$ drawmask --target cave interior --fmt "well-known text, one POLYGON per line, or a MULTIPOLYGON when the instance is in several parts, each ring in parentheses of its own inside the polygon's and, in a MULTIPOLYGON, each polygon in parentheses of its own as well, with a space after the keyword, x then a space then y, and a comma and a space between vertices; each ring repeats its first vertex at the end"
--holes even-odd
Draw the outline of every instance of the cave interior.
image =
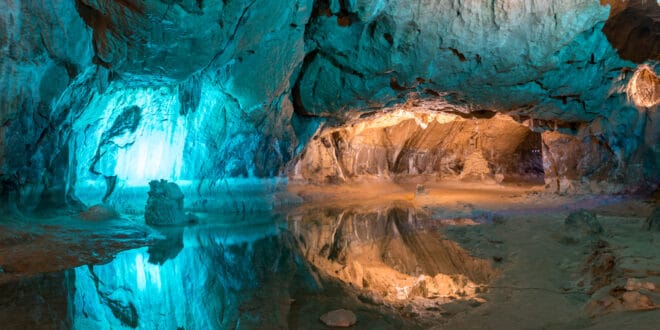
POLYGON ((308 329, 336 327, 363 329, 652 329, 660 319, 660 114, 660 0, 289 0, 10 0, 0 4, 0 329, 308 329))

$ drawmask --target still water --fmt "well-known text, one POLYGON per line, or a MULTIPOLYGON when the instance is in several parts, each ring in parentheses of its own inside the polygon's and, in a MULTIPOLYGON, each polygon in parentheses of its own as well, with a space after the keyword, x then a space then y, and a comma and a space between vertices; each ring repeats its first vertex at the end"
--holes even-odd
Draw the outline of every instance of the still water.
POLYGON ((497 274, 486 260, 473 258, 456 243, 444 238, 441 233, 444 223, 404 204, 392 204, 383 207, 301 208, 286 214, 268 214, 205 219, 193 226, 161 228, 162 239, 151 245, 118 253, 109 263, 82 266, 55 273, 44 274, 0 285, 3 328, 124 329, 203 329, 324 328, 318 318, 324 313, 341 307, 354 311, 358 318, 357 328, 416 328, 431 319, 441 317, 443 305, 453 301, 474 299, 497 274))

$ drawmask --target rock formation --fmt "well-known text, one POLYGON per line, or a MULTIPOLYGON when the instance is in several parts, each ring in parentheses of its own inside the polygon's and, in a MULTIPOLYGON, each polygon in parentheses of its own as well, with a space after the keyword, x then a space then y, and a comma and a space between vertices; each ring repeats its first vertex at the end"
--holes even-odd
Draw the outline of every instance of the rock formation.
POLYGON ((330 327, 350 327, 356 323, 357 319, 354 313, 349 310, 341 309, 337 309, 339 310, 334 310, 329 312, 322 315, 320 319, 323 323, 330 327))
POLYGON ((498 175, 501 180, 543 183, 543 170, 540 135, 506 116, 498 115, 491 118, 464 118, 462 113, 447 113, 425 110, 430 104, 423 103, 416 107, 398 108, 386 108, 384 112, 350 120, 343 126, 323 129, 313 137, 293 167, 291 177, 313 182, 348 182, 367 178, 378 179, 397 179, 422 175, 438 179, 493 180, 498 175))
MULTIPOLYGON (((12 210, 29 211, 38 208, 112 203, 115 191, 141 186, 153 179, 184 180, 213 187, 220 179, 236 177, 269 177, 282 174, 288 163, 300 153, 320 126, 339 127, 359 112, 365 116, 416 98, 445 105, 442 111, 475 115, 504 112, 544 136, 544 154, 548 154, 545 178, 552 191, 628 191, 655 187, 659 183, 657 158, 660 133, 657 105, 657 68, 658 6, 656 1, 566 0, 561 3, 511 0, 486 1, 320 0, 273 1, 55 0, 46 3, 24 0, 0 3, 0 82, 4 91, 0 96, 0 200, 12 210), (564 147, 581 152, 566 160, 559 156, 564 147), (565 162, 576 166, 561 168, 565 162)), ((393 170, 428 171, 415 167, 424 163, 413 160, 413 167, 400 161, 393 170)), ((492 165, 487 152, 481 156, 492 165)))
POLYGON ((154 180, 149 183, 150 189, 144 215, 146 223, 150 225, 171 225, 183 223, 187 221, 183 208, 184 196, 180 189, 175 183, 164 180, 154 180))

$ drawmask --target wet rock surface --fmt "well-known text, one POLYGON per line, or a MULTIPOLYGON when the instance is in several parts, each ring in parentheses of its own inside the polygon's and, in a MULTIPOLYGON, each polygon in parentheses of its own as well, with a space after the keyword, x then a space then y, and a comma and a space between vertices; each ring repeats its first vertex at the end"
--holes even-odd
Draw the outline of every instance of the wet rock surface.
POLYGON ((455 199, 442 205, 422 204, 440 188, 430 184, 425 186, 429 194, 417 197, 414 183, 406 189, 411 201, 403 202, 381 188, 375 191, 379 203, 356 205, 356 198, 309 204, 287 211, 287 218, 275 214, 223 215, 198 213, 199 224, 187 227, 161 227, 153 234, 138 215, 125 220, 86 221, 73 214, 70 219, 52 221, 69 224, 72 228, 43 227, 51 236, 18 228, 1 228, 0 251, 0 321, 12 328, 58 327, 98 328, 103 326, 144 328, 156 323, 173 328, 225 328, 240 325, 252 327, 313 328, 321 326, 320 315, 341 308, 352 311, 358 321, 354 327, 386 329, 443 327, 450 328, 478 328, 486 322, 496 328, 532 327, 599 328, 614 325, 618 327, 652 328, 658 315, 659 251, 655 233, 640 229, 655 204, 645 201, 616 198, 582 199, 578 197, 549 195, 562 202, 556 206, 535 194, 524 197, 495 192, 492 204, 471 198, 472 203, 460 202, 459 191, 448 194, 455 199), (558 240, 566 231, 564 222, 570 210, 590 206, 604 230, 597 240, 567 245, 558 240))

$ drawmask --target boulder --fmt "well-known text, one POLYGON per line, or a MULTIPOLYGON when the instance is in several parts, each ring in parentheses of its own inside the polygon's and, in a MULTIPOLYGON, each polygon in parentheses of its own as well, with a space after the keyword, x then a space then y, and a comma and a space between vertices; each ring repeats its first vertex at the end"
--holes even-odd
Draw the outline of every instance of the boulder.
POLYGON ((150 225, 172 225, 186 222, 187 218, 183 210, 184 195, 178 185, 172 182, 165 180, 154 180, 149 183, 150 189, 145 212, 145 222, 150 225))
POLYGON ((357 321, 356 315, 352 311, 344 309, 338 309, 326 313, 321 316, 320 320, 328 326, 333 327, 350 327, 355 324, 357 321))

